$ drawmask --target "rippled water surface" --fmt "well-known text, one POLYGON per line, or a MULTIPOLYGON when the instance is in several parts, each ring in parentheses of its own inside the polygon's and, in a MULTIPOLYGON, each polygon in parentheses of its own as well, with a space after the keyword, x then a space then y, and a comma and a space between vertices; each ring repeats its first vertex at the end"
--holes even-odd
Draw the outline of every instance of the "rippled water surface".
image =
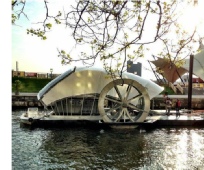
POLYGON ((197 129, 191 128, 170 128, 154 129, 150 131, 140 130, 117 130, 78 128, 70 128, 64 129, 60 128, 56 129, 52 128, 53 129, 34 128, 36 129, 20 128, 19 117, 22 113, 22 111, 12 112, 12 169, 17 170, 34 170, 59 169, 82 170, 86 169, 135 170, 161 170, 165 169, 170 170, 204 170, 204 128, 197 129))

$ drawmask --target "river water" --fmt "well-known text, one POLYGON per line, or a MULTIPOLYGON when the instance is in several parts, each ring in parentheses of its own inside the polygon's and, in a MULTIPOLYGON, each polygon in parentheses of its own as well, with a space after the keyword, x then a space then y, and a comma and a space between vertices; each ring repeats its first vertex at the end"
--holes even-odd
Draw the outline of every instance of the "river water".
POLYGON ((64 129, 60 128, 48 128, 50 129, 38 128, 32 129, 20 127, 19 118, 23 111, 12 111, 12 170, 40 170, 63 169, 78 170, 95 169, 100 170, 104 169, 117 170, 204 170, 204 128, 167 128, 153 129, 148 131, 136 129, 132 130, 97 129, 83 128, 68 128, 64 129))

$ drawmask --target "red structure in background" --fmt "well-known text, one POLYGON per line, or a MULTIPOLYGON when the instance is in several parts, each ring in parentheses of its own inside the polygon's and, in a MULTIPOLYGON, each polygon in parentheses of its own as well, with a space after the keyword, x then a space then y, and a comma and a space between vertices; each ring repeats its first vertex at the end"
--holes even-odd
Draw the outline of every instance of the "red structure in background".
POLYGON ((192 81, 192 83, 204 83, 204 81, 200 78, 193 78, 192 81))
POLYGON ((37 73, 29 72, 25 72, 25 77, 37 77, 37 73))

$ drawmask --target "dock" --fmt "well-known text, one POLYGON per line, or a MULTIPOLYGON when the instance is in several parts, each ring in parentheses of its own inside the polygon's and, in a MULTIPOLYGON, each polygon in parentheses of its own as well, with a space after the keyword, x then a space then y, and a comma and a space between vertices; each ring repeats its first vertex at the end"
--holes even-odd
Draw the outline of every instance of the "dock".
POLYGON ((138 127, 144 129, 150 129, 166 127, 200 127, 204 128, 204 110, 193 110, 189 111, 185 109, 182 109, 180 112, 180 116, 177 117, 176 115, 176 111, 174 110, 172 110, 169 116, 166 115, 165 110, 156 110, 152 111, 156 114, 152 115, 149 115, 144 122, 140 122, 120 123, 113 123, 111 122, 107 123, 103 123, 106 124, 108 126, 113 127, 119 129, 125 128, 138 127))
POLYGON ((181 109, 180 114, 181 115, 177 117, 176 115, 176 111, 174 110, 172 110, 169 116, 166 115, 165 110, 153 110, 157 113, 156 115, 148 116, 146 119, 147 124, 144 124, 144 126, 149 127, 147 126, 160 127, 172 126, 183 127, 190 127, 188 126, 195 127, 204 127, 204 110, 193 110, 189 111, 185 109, 181 109))

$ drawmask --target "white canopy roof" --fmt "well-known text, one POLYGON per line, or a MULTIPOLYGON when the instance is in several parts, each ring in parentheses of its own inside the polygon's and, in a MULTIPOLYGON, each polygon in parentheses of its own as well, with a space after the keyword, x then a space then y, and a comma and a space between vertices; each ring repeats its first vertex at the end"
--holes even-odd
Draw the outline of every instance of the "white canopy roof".
MULTIPOLYGON (((202 51, 194 56, 193 65, 193 74, 199 77, 203 80, 204 80, 204 48, 202 51)), ((186 58, 185 63, 182 67, 189 71, 189 67, 190 59, 187 59, 186 58)))
MULTIPOLYGON (((108 76, 104 69, 91 67, 76 67, 68 70, 50 82, 41 90, 40 91, 37 96, 39 101, 40 99, 45 103, 43 104, 48 105, 57 100, 62 99, 66 97, 76 96, 86 94, 92 94, 96 93, 100 94, 101 90, 110 82, 114 80, 108 76)), ((127 73, 123 73, 123 78, 126 78, 134 80, 138 82, 147 89, 150 99, 162 92, 163 88, 151 81, 140 77, 131 73, 125 72, 127 73)))

